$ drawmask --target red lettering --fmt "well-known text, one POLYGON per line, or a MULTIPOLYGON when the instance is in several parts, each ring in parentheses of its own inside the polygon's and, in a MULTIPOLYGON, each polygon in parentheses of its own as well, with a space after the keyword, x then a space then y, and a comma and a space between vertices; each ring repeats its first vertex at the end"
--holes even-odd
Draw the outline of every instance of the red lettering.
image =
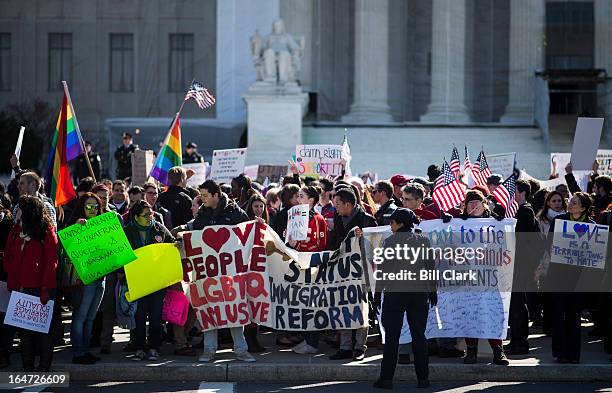
POLYGON ((238 304, 238 311, 241 315, 243 317, 239 321, 240 324, 243 325, 247 324, 250 320, 249 314, 247 308, 247 304, 245 303, 242 303, 238 304))
POLYGON ((217 260, 213 255, 208 255, 206 258, 206 273, 208 277, 215 277, 219 275, 218 265, 217 260))
POLYGON ((235 255, 236 273, 240 274, 241 273, 246 273, 248 270, 248 264, 244 264, 242 252, 240 249, 235 251, 235 255))
POLYGON ((193 248, 192 245, 191 241, 192 233, 187 232, 183 235, 183 239, 185 254, 187 257, 191 257, 197 255, 201 255, 202 253, 202 248, 200 247, 193 248))
POLYGON ((239 289, 239 295, 241 299, 245 298, 247 283, 248 274, 241 274, 233 277, 235 283, 238 283, 239 289))
POLYGON ((182 262, 183 270, 183 281, 187 282, 191 282, 189 275, 190 272, 193 271, 193 267, 191 261, 188 259, 182 259, 181 262, 182 262))
POLYGON ((238 311, 235 304, 225 304, 225 310, 227 321, 233 324, 237 321, 238 315, 237 316, 238 311))
POLYGON ((267 226, 264 224, 257 222, 256 226, 256 230, 254 238, 254 245, 260 246, 264 246, 264 242, 263 242, 265 230, 266 230, 267 226))
POLYGON ((202 257, 196 257, 195 259, 194 257, 192 264, 194 268, 196 273, 194 282, 195 281, 206 277, 205 272, 204 274, 205 270, 204 261, 202 257))
POLYGON ((223 294, 221 290, 211 290, 210 287, 217 284, 217 279, 209 277, 204 280, 203 287, 204 293, 209 302, 215 303, 223 301, 223 294))
POLYGON ((200 319, 201 325, 202 323, 203 330, 207 330, 212 326, 216 326, 216 323, 214 319, 208 312, 212 309, 210 308, 206 309, 199 309, 200 319))
POLYGON ((221 275, 227 275, 227 266, 229 266, 232 262, 232 255, 229 253, 224 252, 219 254, 219 261, 221 273, 221 275))
POLYGON ((248 295, 252 298, 256 298, 261 295, 267 298, 268 294, 265 288, 265 284, 264 279, 261 274, 252 272, 247 275, 247 289, 248 295), (253 285, 254 282, 258 285, 253 285))
POLYGON ((206 297, 200 292, 201 283, 191 283, 189 286, 189 296, 191 303, 191 305, 195 308, 197 308, 208 303, 206 297))
POLYGON ((207 309, 208 313, 213 314, 214 314, 214 320, 218 321, 216 322, 215 326, 223 326, 227 325, 227 321, 222 318, 221 315, 221 310, 220 305, 217 305, 210 307, 207 309))
POLYGON ((263 303, 260 315, 260 323, 264 323, 268 321, 269 312, 270 308, 269 309, 270 305, 269 303, 263 303))
POLYGON ((252 249, 251 256, 250 270, 257 272, 264 272, 265 270, 266 256, 266 252, 265 247, 254 246, 252 249))
POLYGON ((225 302, 234 301, 236 298, 236 292, 233 288, 233 281, 232 277, 228 276, 221 276, 220 279, 221 287, 224 297, 225 302))
POLYGON ((243 233, 241 232, 240 227, 236 227, 232 228, 233 232, 234 232, 241 242, 242 245, 244 246, 249 236, 254 224, 253 222, 249 223, 245 226, 245 232, 243 233))

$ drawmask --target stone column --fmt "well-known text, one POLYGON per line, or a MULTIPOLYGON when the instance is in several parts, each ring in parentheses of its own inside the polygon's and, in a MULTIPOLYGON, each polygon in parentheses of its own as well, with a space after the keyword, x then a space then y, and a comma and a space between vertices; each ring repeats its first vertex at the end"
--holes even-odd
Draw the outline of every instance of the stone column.
POLYGON ((534 125, 535 87, 535 70, 543 67, 544 59, 545 11, 545 0, 511 0, 510 5, 510 38, 509 61, 509 101, 505 113, 499 121, 503 124, 526 125, 534 125))
POLYGON ((355 0, 355 64, 354 87, 354 97, 349 113, 341 118, 345 122, 374 123, 389 122, 393 121, 387 100, 388 56, 388 40, 389 0, 355 0))
MULTIPOLYGON (((610 50, 612 43, 612 25, 609 24, 612 17, 612 5, 609 1, 603 0, 595 0, 594 6, 595 30, 595 68, 605 69, 609 78, 612 77, 612 53, 610 50)), ((603 137, 607 141, 608 146, 612 146, 612 120, 612 102, 612 80, 608 80, 603 84, 598 86, 598 107, 604 108, 604 113, 602 114, 606 119, 604 123, 603 137)))
POLYGON ((438 123, 442 124, 465 123, 470 121, 465 102, 465 45, 466 23, 466 0, 433 0, 431 75, 431 100, 426 112, 421 118, 422 123, 438 123))

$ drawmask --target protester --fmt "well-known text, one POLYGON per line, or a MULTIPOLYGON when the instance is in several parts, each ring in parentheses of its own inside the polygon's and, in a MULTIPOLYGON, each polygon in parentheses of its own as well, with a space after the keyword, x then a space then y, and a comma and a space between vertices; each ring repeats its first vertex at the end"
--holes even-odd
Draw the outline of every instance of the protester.
POLYGON ((133 144, 133 138, 131 134, 125 131, 122 135, 122 144, 115 150, 114 157, 117 162, 116 175, 116 180, 124 180, 127 178, 132 176, 132 156, 134 153, 134 151, 138 149, 137 145, 133 144))
POLYGON ((248 199, 246 206, 246 212, 250 220, 258 218, 262 219, 267 225, 269 223, 269 219, 268 212, 266 206, 266 199, 260 194, 255 194, 248 199))
POLYGON ((324 178, 319 179, 319 184, 321 188, 321 192, 320 196, 319 203, 315 209, 318 209, 319 213, 325 218, 328 226, 329 231, 333 230, 333 221, 335 210, 332 201, 333 197, 334 185, 330 179, 324 178))
MULTIPOLYGON (((7 287, 9 291, 19 291, 39 298, 41 303, 46 305, 48 301, 55 300, 58 242, 54 226, 41 198, 31 195, 24 195, 19 198, 18 208, 15 217, 16 222, 9 234, 4 253, 3 265, 7 276, 7 287)), ((20 329, 20 335, 23 372, 49 372, 53 357, 53 332, 41 333, 26 329, 20 329), (39 365, 35 366, 36 353, 40 354, 39 365)))
POLYGON ((496 188, 500 186, 503 181, 503 177, 501 175, 497 174, 491 174, 486 180, 486 184, 489 194, 493 194, 496 188))
POLYGON ((142 187, 138 186, 133 186, 129 188, 128 193, 128 212, 125 213, 129 213, 129 210, 135 203, 139 201, 144 200, 144 191, 142 187))
POLYGON ((113 182, 112 189, 111 204, 116 208, 114 209, 120 216, 126 213, 128 209, 128 202, 127 188, 125 182, 122 180, 117 180, 113 182))
MULTIPOLYGON (((103 277, 86 285, 81 282, 79 287, 72 291, 73 309, 71 328, 71 342, 73 349, 73 354, 72 363, 86 365, 93 364, 101 359, 90 353, 90 342, 92 334, 92 327, 105 290, 105 278, 103 277)), ((85 225, 88 220, 102 214, 101 207, 102 203, 95 193, 86 193, 79 198, 72 217, 69 222, 69 225, 76 224, 85 225)))
MULTIPOLYGON (((13 217, 9 209, 11 205, 6 206, 2 203, 0 203, 0 251, 0 277, 0 281, 5 282, 7 281, 7 275, 3 265, 4 261, 4 252, 9 235, 10 232, 13 226, 13 217)), ((15 329, 11 326, 0 322, 0 369, 8 367, 10 364, 10 357, 15 329)), ((0 321, 4 321, 5 313, 0 311, 0 321)))
MULTIPOLYGON (((362 208, 357 205, 357 199, 355 194, 352 189, 340 188, 335 191, 334 203, 336 208, 336 215, 334 219, 334 231, 331 232, 328 241, 328 250, 337 250, 343 241, 354 227, 358 227, 355 232, 355 236, 361 237, 363 228, 376 226, 376 220, 371 216, 364 212, 362 208)), ((364 360, 367 348, 366 341, 368 332, 368 328, 365 327, 357 329, 340 331, 340 350, 329 358, 332 360, 349 359, 358 360, 364 360), (353 345, 353 330, 355 334, 355 342, 353 345)))
POLYGON ((279 188, 273 187, 268 189, 265 195, 266 199, 266 206, 268 211, 270 223, 273 222, 274 218, 280 210, 282 203, 280 197, 280 193, 281 189, 279 188))
POLYGON ((531 186, 527 181, 518 179, 516 185, 515 202, 519 205, 516 214, 515 241, 516 246, 512 292, 509 312, 510 336, 510 342, 503 350, 509 355, 523 355, 529 353, 528 337, 529 333, 529 320, 528 299, 537 289, 534 277, 543 249, 541 239, 539 235, 540 229, 535 217, 535 214, 528 200, 531 194, 531 186))
POLYGON ((191 206, 192 199, 188 194, 185 188, 187 179, 185 169, 182 167, 172 167, 168 172, 168 179, 169 185, 165 192, 158 196, 158 204, 170 212, 171 222, 166 224, 171 228, 185 224, 192 219, 191 206))
MULTIPOLYGON (((552 353, 558 363, 572 363, 576 364, 580 362, 581 342, 581 324, 580 315, 584 293, 575 291, 580 274, 581 267, 556 263, 551 263, 548 270, 546 285, 551 292, 553 322, 552 323, 552 353), (559 288, 563 289, 563 292, 559 292, 559 288)), ((560 225, 559 220, 565 220, 589 223, 595 223, 590 217, 590 210, 593 204, 591 197, 585 192, 575 192, 568 205, 568 213, 557 215, 550 225, 547 245, 551 246, 554 236, 555 226, 560 225)))
MULTIPOLYGON (((34 196, 40 199, 54 227, 57 228, 56 212, 50 200, 40 193, 42 181, 40 177, 35 173, 26 171, 19 176, 18 181, 19 196, 34 196)), ((18 204, 16 204, 13 211, 13 216, 16 217, 17 213, 18 204)))
MULTIPOLYGON (((161 344, 162 315, 162 306, 165 294, 165 288, 138 299, 138 303, 136 312, 135 345, 136 352, 133 359, 137 361, 147 359, 156 361, 159 357, 159 351, 161 344), (149 351, 145 354, 145 345, 147 329, 147 318, 149 322, 148 333, 148 343, 149 351)), ((164 226, 154 220, 152 208, 146 201, 142 200, 135 203, 130 210, 129 217, 124 230, 127 238, 134 250, 151 244, 168 243, 174 243, 174 238, 164 226)))
POLYGON ((274 217, 271 222, 271 227, 280 237, 284 239, 287 226, 288 214, 288 210, 292 207, 298 204, 297 200, 297 196, 300 189, 299 185, 293 184, 287 184, 282 187, 280 193, 280 197, 282 204, 282 208, 274 217))
MULTIPOLYGON (((200 195, 203 203, 193 223, 193 230, 200 230, 208 226, 217 225, 235 225, 249 220, 247 214, 230 199, 226 194, 221 192, 219 185, 214 180, 207 180, 199 186, 200 195)), ((255 358, 248 352, 248 345, 244 336, 242 327, 229 328, 234 344, 234 350, 237 359, 247 362, 254 362, 255 358)), ((204 349, 203 354, 197 359, 201 362, 211 362, 214 360, 218 344, 217 339, 218 329, 204 331, 204 349)))
POLYGON ((244 174, 241 174, 231 180, 231 197, 237 202, 241 209, 245 210, 248 199, 256 192, 252 186, 252 182, 250 178, 244 174))
POLYGON ((423 186, 417 183, 409 183, 402 189, 402 197, 403 207, 409 209, 414 212, 414 214, 422 220, 432 220, 442 217, 439 208, 437 213, 431 210, 435 207, 432 205, 426 206, 422 203, 425 196, 425 190, 423 186))
POLYGON ((182 161, 183 164, 187 164, 200 163, 204 162, 204 160, 203 156, 198 153, 197 150, 198 145, 194 142, 188 142, 186 146, 185 154, 183 154, 182 161))
MULTIPOLYGON (((471 190, 466 193, 464 210, 461 219, 496 218, 498 221, 504 218, 499 216, 495 213, 489 210, 489 206, 484 195, 479 190, 471 190)), ((489 343, 493 352, 493 363, 497 365, 502 365, 507 366, 509 363, 504 352, 501 339, 488 339, 489 343)), ((478 338, 465 338, 467 348, 464 360, 464 364, 472 364, 477 362, 478 342, 478 338)))
POLYGON ((433 164, 428 166, 427 171, 427 175, 430 183, 434 183, 442 173, 440 168, 437 165, 433 164))
POLYGON ((157 187, 154 183, 146 182, 143 187, 146 202, 151 206, 153 210, 157 221, 164 225, 167 228, 172 228, 172 224, 171 215, 169 211, 158 203, 159 192, 157 187))
MULTIPOLYGON (((437 303, 436 282, 428 280, 417 280, 410 283, 383 279, 381 283, 384 296, 382 307, 382 323, 385 330, 385 342, 380 376, 373 387, 391 389, 398 356, 399 341, 405 314, 409 325, 414 356, 414 364, 419 388, 425 388, 429 386, 428 351, 425 335, 429 306, 434 307, 437 303)), ((390 223, 393 234, 385 240, 383 246, 385 250, 405 246, 412 248, 429 247, 429 240, 424 236, 413 232, 413 227, 421 221, 410 209, 398 208, 391 214, 390 223)), ((381 267, 383 273, 397 273, 405 271, 412 271, 418 278, 421 270, 433 270, 435 265, 434 260, 422 258, 407 263, 396 256, 384 260, 381 267)))
POLYGON ((373 196, 374 201, 380 206, 375 215, 378 226, 389 225, 390 223, 390 217, 397 207, 394 202, 393 197, 393 185, 388 181, 383 180, 374 185, 373 196))
POLYGON ((393 187, 393 196, 394 202, 396 206, 402 206, 402 190, 405 185, 411 180, 405 176, 400 174, 396 174, 390 178, 390 182, 392 183, 393 187))
MULTIPOLYGON (((84 143, 86 152, 93 172, 93 176, 94 176, 96 180, 100 180, 101 168, 101 161, 100 157, 98 153, 92 150, 92 146, 91 142, 85 141, 84 143)), ((83 178, 92 176, 86 161, 84 153, 75 160, 75 170, 76 182, 83 178)))

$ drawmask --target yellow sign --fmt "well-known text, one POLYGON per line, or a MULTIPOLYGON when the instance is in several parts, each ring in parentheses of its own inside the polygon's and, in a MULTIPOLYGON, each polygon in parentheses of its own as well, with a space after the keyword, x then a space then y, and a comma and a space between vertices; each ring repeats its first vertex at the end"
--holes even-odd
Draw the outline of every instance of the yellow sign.
POLYGON ((146 246, 135 250, 136 260, 127 264, 124 268, 129 291, 125 294, 127 300, 131 302, 181 281, 183 276, 183 270, 179 251, 175 244, 167 243, 159 243, 146 246))

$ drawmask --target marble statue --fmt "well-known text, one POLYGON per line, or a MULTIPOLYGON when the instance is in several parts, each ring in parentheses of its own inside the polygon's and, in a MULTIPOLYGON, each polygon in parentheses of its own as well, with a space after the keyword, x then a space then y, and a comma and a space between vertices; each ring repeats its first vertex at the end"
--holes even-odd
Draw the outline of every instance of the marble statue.
POLYGON ((296 39, 285 31, 284 22, 280 19, 273 21, 272 33, 264 37, 261 36, 257 30, 251 38, 251 50, 256 71, 258 81, 283 85, 288 84, 296 84, 298 79, 298 74, 301 68, 301 57, 306 44, 303 36, 296 39))

